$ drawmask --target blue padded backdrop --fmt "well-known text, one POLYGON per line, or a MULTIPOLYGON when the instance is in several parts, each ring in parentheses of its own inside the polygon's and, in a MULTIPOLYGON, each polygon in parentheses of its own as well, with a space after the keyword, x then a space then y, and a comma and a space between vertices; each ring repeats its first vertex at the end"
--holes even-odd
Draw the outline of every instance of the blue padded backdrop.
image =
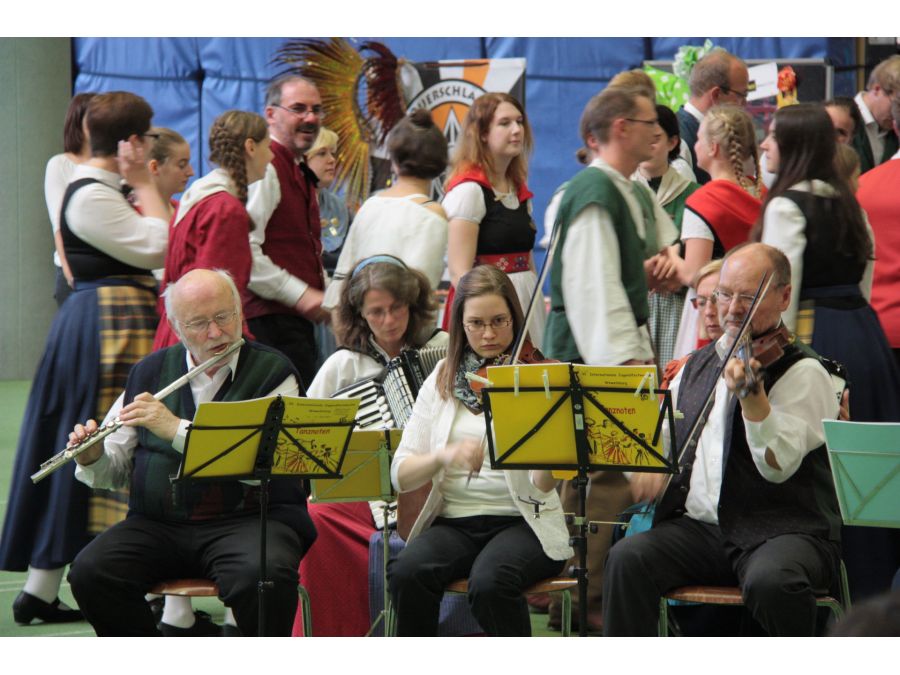
MULTIPOLYGON (((75 92, 126 89, 144 96, 155 109, 154 123, 178 130, 191 144, 195 169, 200 176, 211 168, 206 161, 206 133, 214 117, 231 108, 261 111, 265 83, 279 70, 269 62, 286 38, 74 38, 75 92)), ((530 165, 530 186, 534 193, 534 214, 541 239, 544 210, 556 187, 580 169, 573 155, 581 143, 576 130, 583 105, 619 71, 639 67, 644 60, 656 59, 671 60, 681 44, 703 45, 705 37, 618 38, 361 38, 357 41, 376 40, 383 42, 397 55, 418 62, 444 59, 524 57, 527 61, 526 108, 535 133, 535 150, 530 165)), ((840 67, 854 64, 854 38, 803 37, 738 38, 712 37, 713 43, 747 59, 828 58, 836 68, 835 95, 854 95, 854 72, 840 72, 840 67)))

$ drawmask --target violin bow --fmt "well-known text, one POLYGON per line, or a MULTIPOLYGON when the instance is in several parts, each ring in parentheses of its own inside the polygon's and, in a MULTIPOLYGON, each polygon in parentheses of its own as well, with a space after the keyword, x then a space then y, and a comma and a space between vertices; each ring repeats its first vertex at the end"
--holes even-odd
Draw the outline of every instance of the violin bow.
MULTIPOLYGON (((718 382, 722 375, 726 366, 750 329, 752 320, 761 302, 767 294, 774 277, 774 273, 766 272, 759 284, 750 307, 742 323, 737 335, 717 369, 716 375, 709 390, 706 394, 705 401, 694 420, 684 441, 680 446, 676 454, 676 465, 680 465, 681 460, 685 450, 699 431, 701 422, 708 414, 718 382)), ((663 487, 656 496, 648 505, 648 510, 659 505, 668 488, 674 474, 668 474, 663 487)))

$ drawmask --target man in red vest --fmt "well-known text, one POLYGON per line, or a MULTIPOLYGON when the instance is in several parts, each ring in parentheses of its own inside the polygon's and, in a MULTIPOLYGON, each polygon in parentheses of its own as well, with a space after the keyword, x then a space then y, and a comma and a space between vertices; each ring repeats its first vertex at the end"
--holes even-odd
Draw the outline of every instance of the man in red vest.
MULTIPOLYGON (((900 364, 900 226, 900 197, 897 193, 897 187, 900 183, 900 152, 896 152, 889 160, 862 175, 860 179, 857 197, 862 207, 866 212, 875 236, 875 264, 872 290, 871 305, 875 309, 895 356, 900 364)), ((896 96, 891 106, 893 131, 900 136, 900 96, 896 96)))
POLYGON ((269 127, 274 157, 265 177, 250 187, 247 209, 255 225, 250 237, 253 266, 244 305, 249 327, 257 340, 282 351, 293 363, 301 375, 304 387, 308 387, 315 375, 317 354, 314 324, 324 318, 321 308, 324 285, 319 210, 315 192, 316 178, 304 161, 304 154, 313 144, 319 132, 322 113, 321 96, 312 81, 296 75, 285 75, 274 80, 266 90, 265 115, 269 127))

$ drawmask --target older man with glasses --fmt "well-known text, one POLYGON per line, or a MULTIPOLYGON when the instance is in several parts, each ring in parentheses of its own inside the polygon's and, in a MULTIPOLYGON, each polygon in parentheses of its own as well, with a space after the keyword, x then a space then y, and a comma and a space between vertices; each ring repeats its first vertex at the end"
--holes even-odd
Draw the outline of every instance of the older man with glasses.
POLYGON ((777 331, 791 298, 790 264, 780 251, 762 243, 734 248, 725 258, 715 295, 723 337, 695 353, 669 386, 682 416, 675 424, 680 470, 667 485, 662 474, 638 474, 631 480, 639 499, 658 499, 653 529, 620 541, 610 551, 604 582, 604 634, 612 636, 648 636, 656 634, 660 597, 677 587, 700 584, 741 587, 743 599, 752 616, 773 636, 813 635, 816 627, 816 593, 835 587, 840 554, 840 516, 824 442, 823 419, 836 419, 839 410, 830 376, 816 356, 792 342, 760 372, 761 364, 753 357, 748 363, 759 379, 752 385, 743 359, 733 358, 724 365, 724 377, 719 377, 722 362, 747 317, 761 280, 770 275, 773 281, 750 318, 749 333, 754 339, 777 331), (695 437, 687 434, 699 418, 695 437))
MULTIPOLYGON (((175 487, 169 478, 178 472, 190 422, 199 404, 210 401, 240 401, 279 394, 296 397, 299 391, 297 373, 289 361, 272 349, 251 341, 161 401, 150 395, 210 358, 226 350, 241 338, 242 315, 238 292, 227 272, 195 269, 168 287, 165 294, 168 316, 182 343, 150 354, 133 367, 124 392, 107 414, 107 422, 117 417, 124 425, 99 443, 76 456, 76 478, 93 487, 130 487, 129 516, 94 540, 76 557, 69 574, 72 592, 98 636, 158 636, 158 630, 145 594, 160 581, 175 578, 204 578, 217 582, 222 601, 232 610, 243 635, 256 635, 258 623, 259 535, 258 487, 235 480, 207 481, 175 487)), ((290 636, 296 607, 299 560, 317 536, 307 512, 305 487, 298 481, 276 481, 269 487, 269 518, 267 528, 267 575, 273 586, 266 599, 266 623, 270 635, 290 636)), ((98 427, 92 419, 69 435, 72 442, 81 440, 98 427)))

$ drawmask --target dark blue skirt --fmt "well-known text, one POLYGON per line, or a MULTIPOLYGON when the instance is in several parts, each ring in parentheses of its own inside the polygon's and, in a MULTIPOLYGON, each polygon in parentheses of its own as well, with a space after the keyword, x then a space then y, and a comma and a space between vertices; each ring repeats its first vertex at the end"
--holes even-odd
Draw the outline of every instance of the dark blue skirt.
MULTIPOLYGON (((810 299, 815 302, 814 324, 811 346, 819 354, 842 363, 847 368, 850 381, 850 412, 852 421, 867 422, 900 422, 900 370, 875 312, 854 287, 842 287, 802 290, 801 300, 810 299)), ((889 590, 893 577, 900 567, 900 529, 844 526, 842 530, 842 555, 847 567, 852 599, 856 601, 889 590)))
POLYGON ((0 546, 0 570, 25 571, 29 565, 41 569, 54 569, 67 565, 90 539, 87 532, 89 488, 74 478, 74 462, 67 465, 36 485, 29 478, 41 464, 66 446, 69 433, 77 422, 82 422, 96 415, 100 345, 99 339, 97 291, 89 288, 71 294, 58 311, 52 323, 43 354, 33 381, 20 433, 0 546))

